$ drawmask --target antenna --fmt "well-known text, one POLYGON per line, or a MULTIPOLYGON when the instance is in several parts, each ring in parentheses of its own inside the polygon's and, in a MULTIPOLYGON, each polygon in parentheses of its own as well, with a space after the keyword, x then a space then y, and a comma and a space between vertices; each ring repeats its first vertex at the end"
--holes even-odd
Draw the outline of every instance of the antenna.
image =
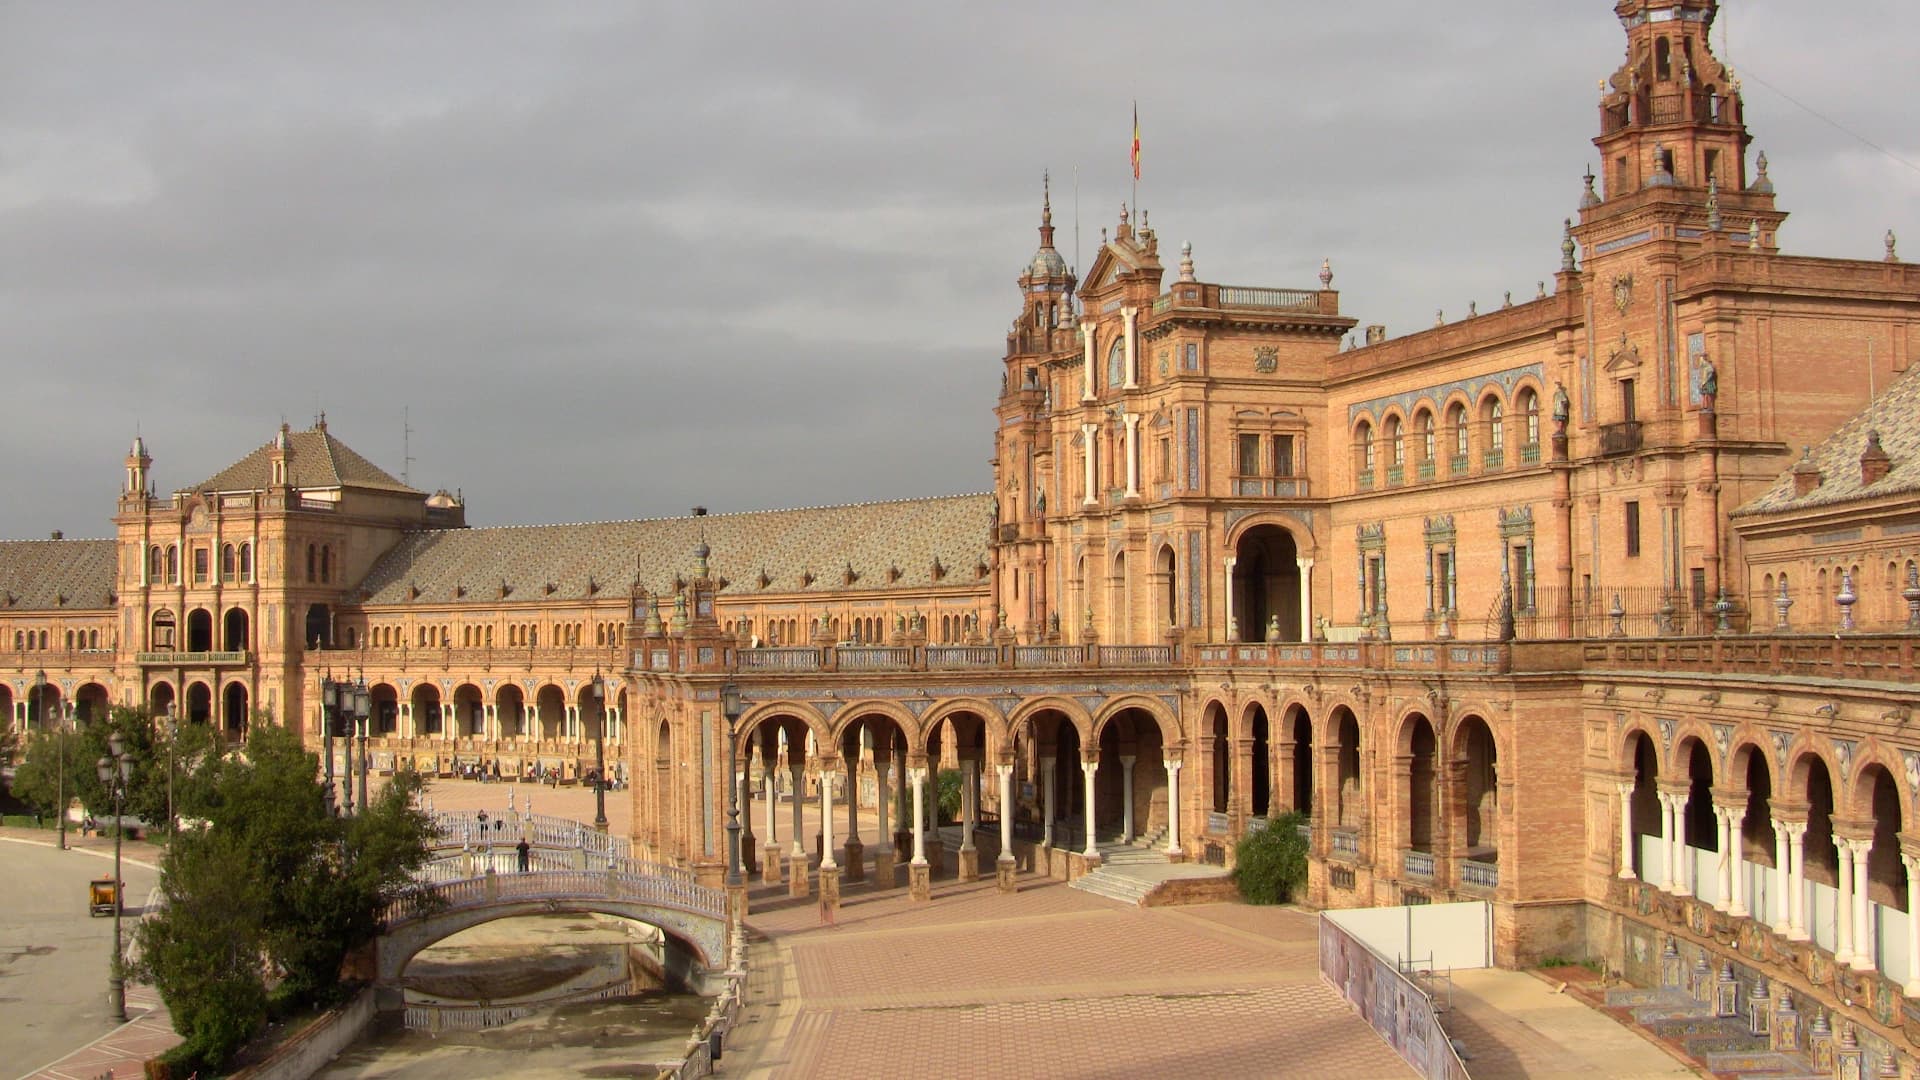
POLYGON ((1078 265, 1081 260, 1079 181, 1079 168, 1077 163, 1074 167, 1074 242, 1075 258, 1074 273, 1078 274, 1078 265))
POLYGON ((402 481, 406 486, 411 487, 410 474, 411 465, 416 459, 410 454, 410 438, 411 434, 410 419, 410 407, 403 406, 403 466, 402 481))

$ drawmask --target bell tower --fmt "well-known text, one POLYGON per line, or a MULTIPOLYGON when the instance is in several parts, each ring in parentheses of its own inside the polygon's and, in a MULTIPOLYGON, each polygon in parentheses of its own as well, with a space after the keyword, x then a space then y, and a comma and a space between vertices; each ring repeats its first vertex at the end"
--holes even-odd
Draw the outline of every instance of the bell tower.
POLYGON ((1757 171, 1750 179, 1745 155, 1752 139, 1746 128, 1740 81, 1711 50, 1710 35, 1719 10, 1718 0, 1618 0, 1614 9, 1627 35, 1627 59, 1600 87, 1600 135, 1593 140, 1601 155, 1600 177, 1588 174, 1577 237, 1590 252, 1634 236, 1656 220, 1671 225, 1674 239, 1698 239, 1708 232, 1734 232, 1741 245, 1757 220, 1762 248, 1772 249, 1775 231, 1786 215, 1776 212, 1764 154, 1756 162, 1757 171))

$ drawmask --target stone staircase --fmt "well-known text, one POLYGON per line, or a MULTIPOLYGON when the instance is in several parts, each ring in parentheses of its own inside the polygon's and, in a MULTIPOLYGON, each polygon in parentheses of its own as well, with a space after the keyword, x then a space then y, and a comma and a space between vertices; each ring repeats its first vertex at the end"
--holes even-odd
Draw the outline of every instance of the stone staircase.
POLYGON ((1755 1080, 1832 1080, 1828 1075, 1814 1072, 1809 1058, 1802 1054, 1771 1051, 1765 1036, 1752 1035, 1741 1017, 1716 1017, 1713 1010, 1682 990, 1629 988, 1606 991, 1605 1006, 1628 1012, 1637 1024, 1664 1041, 1673 1043, 1716 1075, 1755 1080))
POLYGON ((1116 836, 1106 840, 1096 839, 1096 848, 1103 860, 1098 868, 1070 883, 1070 887, 1132 905, 1139 905, 1165 878, 1151 870, 1173 865, 1160 848, 1164 842, 1164 828, 1156 833, 1145 835, 1125 844, 1116 836))

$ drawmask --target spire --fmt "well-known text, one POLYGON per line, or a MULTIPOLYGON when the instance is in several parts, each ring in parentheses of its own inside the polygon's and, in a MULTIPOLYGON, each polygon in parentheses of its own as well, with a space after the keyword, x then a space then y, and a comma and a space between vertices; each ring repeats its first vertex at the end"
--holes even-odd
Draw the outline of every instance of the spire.
POLYGON ((1563 255, 1562 272, 1572 273, 1578 270, 1576 255, 1577 246, 1573 236, 1571 219, 1566 219, 1564 224, 1563 241, 1561 247, 1563 255))
POLYGON ((1756 161, 1757 176, 1747 189, 1753 193, 1768 194, 1774 193, 1774 186, 1768 174, 1769 163, 1765 152, 1761 151, 1758 155, 1756 161))
POLYGON ((1052 222, 1050 200, 1050 172, 1043 172, 1043 209, 1040 230, 1041 248, 1046 249, 1052 249, 1054 245, 1053 237, 1054 229, 1052 222))
POLYGON ((1192 257, 1192 246, 1190 242, 1183 242, 1181 249, 1181 257, 1178 280, 1182 282, 1196 282, 1194 263, 1192 257))
POLYGON ((1584 175, 1584 191, 1578 207, 1583 210, 1589 209, 1599 205, 1602 201, 1598 195, 1595 188, 1596 178, 1590 163, 1584 175))
POLYGON ((1708 182, 1707 203, 1707 230, 1716 233, 1720 232, 1722 228, 1722 221, 1719 205, 1717 178, 1710 177, 1708 182))

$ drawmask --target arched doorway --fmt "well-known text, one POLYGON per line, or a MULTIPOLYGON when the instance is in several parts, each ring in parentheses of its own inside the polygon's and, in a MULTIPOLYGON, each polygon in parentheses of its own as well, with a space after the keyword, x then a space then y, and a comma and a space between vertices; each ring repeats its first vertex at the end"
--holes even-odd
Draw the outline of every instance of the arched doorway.
POLYGON ((370 731, 375 735, 392 735, 397 728, 398 710, 398 691, 389 683, 381 683, 370 688, 370 731))
POLYGON ((1098 736, 1098 765, 1094 774, 1096 835, 1102 841, 1155 844, 1167 830, 1169 814, 1177 812, 1177 807, 1169 807, 1165 753, 1167 738, 1155 716, 1143 708, 1128 708, 1115 713, 1100 725, 1098 736))
POLYGON ((213 697, 211 689, 205 682, 195 682, 189 685, 187 695, 187 719, 190 723, 203 724, 211 721, 213 708, 213 697))
POLYGON ((332 649, 332 619, 327 604, 316 603, 309 606, 305 619, 304 632, 304 643, 309 649, 332 649))
POLYGON ((195 653, 213 651, 213 615, 205 609, 197 608, 187 614, 187 651, 195 653))
POLYGON ((1681 831, 1686 859, 1683 870, 1682 890, 1702 899, 1721 900, 1717 895, 1717 858, 1702 858, 1697 852, 1716 854, 1720 851, 1717 822, 1712 801, 1713 767, 1711 752, 1700 739, 1689 739, 1681 744, 1680 753, 1687 763, 1688 793, 1683 812, 1684 827, 1681 831))
POLYGON ((1305 708, 1295 704, 1287 710, 1280 747, 1280 780, 1290 785, 1289 797, 1286 801, 1289 810, 1310 817, 1314 814, 1313 770, 1313 746, 1311 721, 1305 708))
POLYGON ((1211 812, 1217 814, 1227 814, 1232 798, 1232 762, 1228 721, 1223 707, 1214 703, 1207 708, 1207 750, 1210 767, 1209 786, 1210 799, 1208 805, 1211 812))
POLYGON ((1361 750, 1359 726, 1352 712, 1343 705, 1335 711, 1334 721, 1338 736, 1336 789, 1338 800, 1335 810, 1337 824, 1344 829, 1358 829, 1363 822, 1365 813, 1365 794, 1360 754, 1361 750))
POLYGON ((1464 799, 1462 827, 1465 859, 1497 865, 1500 812, 1496 743, 1484 718, 1470 715, 1463 720, 1457 735, 1456 758, 1464 772, 1461 795, 1464 799))
POLYGON ((540 688, 534 702, 534 728, 537 738, 543 741, 556 741, 561 737, 566 713, 566 695, 558 686, 549 683, 540 688))
POLYGON ((434 736, 441 735, 443 727, 440 689, 432 683, 424 682, 415 685, 410 696, 410 706, 413 723, 413 734, 434 736))
POLYGON ((1232 586, 1232 611, 1239 628, 1238 640, 1249 642, 1264 641, 1274 626, 1285 641, 1302 641, 1301 627, 1299 554, 1292 534, 1279 526, 1261 524, 1244 533, 1236 546, 1232 586))
POLYGON ((171 683, 159 682, 150 687, 148 696, 150 715, 157 718, 171 716, 175 708, 176 696, 174 688, 171 683))
POLYGON ((1875 970, 1885 971, 1887 961, 1881 928, 1881 908, 1904 913, 1909 912, 1909 879, 1900 855, 1899 836, 1903 818, 1899 791, 1889 770, 1876 763, 1864 769, 1856 782, 1855 806, 1873 826, 1865 864, 1865 880, 1856 882, 1855 889, 1864 894, 1858 906, 1861 916, 1856 922, 1856 955, 1864 955, 1875 970))
POLYGON ((456 735, 471 738, 485 737, 485 712, 481 691, 471 683, 465 683, 455 688, 453 699, 456 721, 456 735))
POLYGON ((1628 738, 1628 752, 1632 763, 1634 780, 1630 802, 1631 813, 1630 830, 1633 848, 1630 854, 1632 871, 1640 880, 1657 885, 1665 884, 1666 868, 1655 853, 1663 850, 1665 831, 1658 787, 1658 761, 1652 740, 1643 732, 1635 732, 1628 738), (1646 841, 1649 837, 1658 839, 1651 851, 1646 841))
POLYGON ((1745 804, 1738 833, 1736 872, 1744 875, 1740 892, 1752 913, 1772 925, 1784 926, 1787 913, 1784 906, 1785 897, 1771 895, 1779 890, 1768 888, 1773 876, 1766 872, 1776 866, 1776 833, 1772 819, 1772 780, 1765 752, 1750 743, 1736 753, 1730 773, 1745 777, 1745 804))
POLYGON ((1432 725, 1424 715, 1415 714, 1408 719, 1403 752, 1407 754, 1407 813, 1405 845, 1409 851, 1434 854, 1437 833, 1436 796, 1436 740, 1432 725))
POLYGON ((75 693, 75 718, 77 723, 82 726, 98 721, 104 721, 110 714, 110 699, 105 688, 95 682, 82 685, 75 693))
POLYGON ((237 606, 228 610, 224 618, 223 650, 231 652, 247 651, 250 647, 249 626, 249 616, 245 610, 237 606))
POLYGON ((1254 702, 1247 710, 1245 721, 1251 734, 1250 751, 1249 814, 1256 818, 1270 817, 1272 780, 1271 771, 1271 736, 1264 706, 1254 702))
POLYGON ((520 687, 512 683, 503 683, 496 693, 496 716, 501 738, 510 739, 524 739, 528 733, 525 714, 524 695, 520 687))
POLYGON ((233 681, 224 688, 222 700, 222 728, 227 735, 232 738, 244 737, 248 727, 249 699, 248 689, 243 682, 233 681))

